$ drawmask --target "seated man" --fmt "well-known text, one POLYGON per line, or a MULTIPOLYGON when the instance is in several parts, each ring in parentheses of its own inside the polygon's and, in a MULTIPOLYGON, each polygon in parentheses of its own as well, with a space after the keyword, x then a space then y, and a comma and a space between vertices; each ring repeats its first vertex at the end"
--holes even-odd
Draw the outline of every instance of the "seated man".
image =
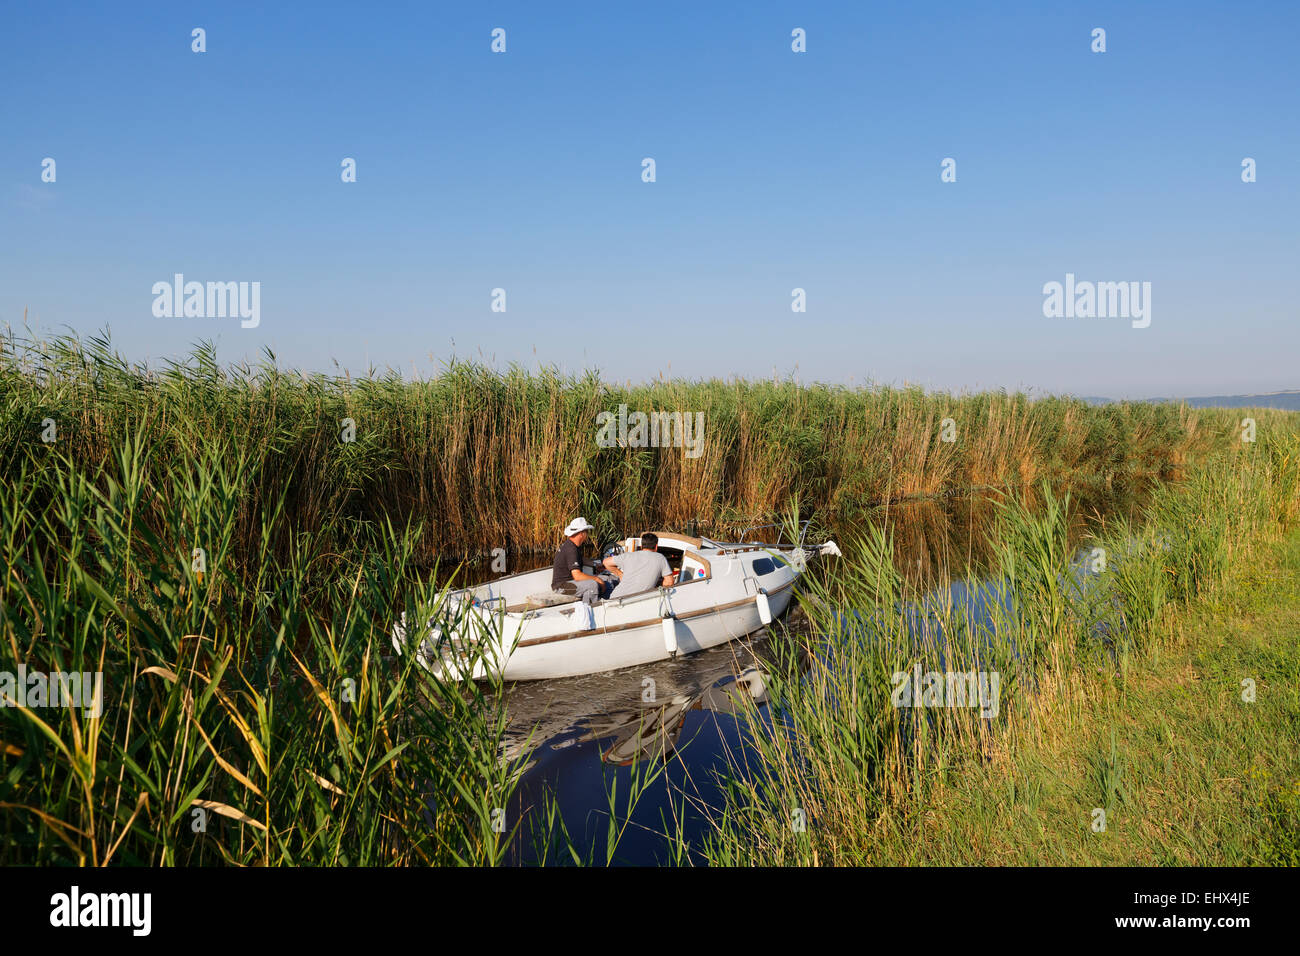
POLYGON ((598 577, 583 572, 583 547, 589 539, 589 531, 592 527, 584 517, 578 517, 564 529, 565 538, 555 556, 553 567, 552 590, 569 595, 577 594, 584 603, 591 604, 604 595, 606 584, 598 577))
POLYGON ((603 566, 621 579, 610 595, 611 599, 620 598, 648 591, 658 586, 669 587, 673 584, 673 574, 665 557, 657 551, 658 538, 651 532, 641 537, 641 549, 605 558, 603 566))

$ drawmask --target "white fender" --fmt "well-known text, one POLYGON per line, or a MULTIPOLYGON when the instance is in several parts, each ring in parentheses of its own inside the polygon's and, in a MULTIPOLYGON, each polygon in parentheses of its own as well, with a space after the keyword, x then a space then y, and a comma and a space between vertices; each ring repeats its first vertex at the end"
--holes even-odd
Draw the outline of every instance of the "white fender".
POLYGON ((670 656, 676 654, 678 649, 677 630, 678 621, 674 618, 666 617, 662 619, 663 636, 665 648, 670 656))
MULTIPOLYGON (((443 637, 443 630, 436 626, 430 626, 428 635, 422 640, 414 652, 417 662, 427 669, 432 669, 432 665, 426 649, 437 648, 443 637)), ((398 656, 402 656, 405 652, 404 645, 408 638, 405 612, 400 615, 399 623, 395 625, 392 632, 391 641, 398 656)))
POLYGON ((737 683, 742 684, 748 691, 751 697, 756 700, 766 699, 766 689, 762 672, 755 667, 747 667, 737 678, 737 683))
POLYGON ((765 625, 771 625, 773 618, 769 602, 765 592, 760 591, 756 596, 756 604, 761 621, 765 625))
POLYGON ((396 653, 400 656, 403 652, 402 643, 405 639, 406 634, 405 621, 405 613, 402 612, 399 623, 394 626, 392 633, 392 644, 396 653))

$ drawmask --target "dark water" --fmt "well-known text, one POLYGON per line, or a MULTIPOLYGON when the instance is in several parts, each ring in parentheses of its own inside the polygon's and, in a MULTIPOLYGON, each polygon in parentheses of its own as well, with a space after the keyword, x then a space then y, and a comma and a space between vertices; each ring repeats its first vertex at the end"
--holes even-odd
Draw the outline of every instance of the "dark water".
MULTIPOLYGON (((756 702, 761 720, 771 721, 763 686, 764 661, 773 641, 790 639, 786 629, 807 629, 809 623, 796 606, 776 626, 725 646, 675 660, 610 673, 512 685, 505 690, 510 726, 506 757, 526 756, 526 767, 506 820, 523 822, 508 855, 513 863, 572 863, 572 846, 583 862, 638 864, 704 861, 699 851, 724 803, 719 775, 728 772, 743 778, 754 753, 746 744, 745 719, 736 715, 739 699, 756 702), (633 783, 653 774, 653 781, 632 801, 633 783), (611 854, 610 820, 615 825, 616 845, 611 854)), ((965 583, 980 579, 992 564, 991 537, 996 521, 995 494, 902 504, 880 509, 871 519, 892 526, 899 570, 932 594, 933 600, 967 610, 973 619, 985 618, 990 608, 1009 600, 992 586, 965 583)), ((1104 489, 1072 496, 1071 544, 1083 548, 1090 532, 1111 515, 1135 516, 1144 494, 1116 495, 1104 489)), ((468 580, 489 580, 481 569, 468 580)))
POLYGON ((605 674, 517 684, 507 691, 513 731, 509 753, 528 752, 529 764, 507 814, 509 820, 533 818, 512 846, 513 862, 573 863, 568 845, 575 845, 584 863, 666 863, 675 860, 665 833, 674 833, 693 848, 691 862, 703 862, 697 850, 710 828, 710 817, 724 802, 716 774, 730 767, 743 767, 746 749, 743 719, 734 715, 747 697, 766 709, 762 678, 767 631, 680 659, 605 674), (541 811, 552 799, 568 839, 555 826, 547 849, 541 811), (631 797, 634 780, 658 774, 634 802, 631 797), (613 855, 609 851, 609 826, 612 818, 619 833, 613 855), (614 814, 610 810, 609 794, 614 794, 614 814))
MULTIPOLYGON (((886 523, 894 530, 897 566, 902 574, 926 589, 941 587, 954 579, 986 577, 993 569, 993 548, 1001 495, 990 492, 934 500, 908 502, 874 510, 872 521, 886 523)), ((1102 484, 1070 491, 1068 534, 1071 547, 1081 548, 1105 520, 1120 517, 1136 520, 1148 500, 1154 484, 1144 483, 1118 491, 1102 484)), ((1016 492, 1015 497, 1035 507, 1043 500, 1039 487, 1029 487, 1016 492)))

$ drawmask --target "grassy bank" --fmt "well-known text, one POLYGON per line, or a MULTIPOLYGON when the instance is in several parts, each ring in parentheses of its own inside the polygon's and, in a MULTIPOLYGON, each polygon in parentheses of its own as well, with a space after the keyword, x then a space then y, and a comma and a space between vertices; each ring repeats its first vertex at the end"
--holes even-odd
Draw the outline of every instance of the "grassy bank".
POLYGON ((899 610, 921 599, 893 569, 891 544, 883 530, 861 539, 847 553, 846 567, 805 602, 822 638, 794 645, 779 661, 769 685, 781 733, 769 734, 755 721, 757 786, 735 786, 709 854, 718 863, 858 864, 1228 864, 1295 863, 1300 852, 1299 655, 1294 632, 1300 613, 1300 436, 1291 429, 1195 467, 1183 484, 1161 488, 1140 522, 1119 521, 1099 534, 1079 567, 1065 538, 1070 501, 1051 498, 1035 509, 1009 500, 997 536, 1000 552, 998 579, 981 614, 962 604, 931 603, 919 614, 899 610), (1001 697, 992 708, 954 707, 945 687, 923 707, 898 705, 896 673, 997 672, 1001 697))
POLYGON ((54 447, 41 464, 19 460, 5 477, 0 513, 0 674, 102 673, 101 707, 81 695, 77 707, 55 706, 48 675, 6 693, 11 704, 0 708, 0 864, 335 865, 493 863, 502 855, 493 809, 506 804, 515 768, 497 759, 506 723, 499 698, 488 688, 433 684, 405 658, 386 662, 387 634, 400 615, 437 614, 437 597, 411 561, 419 527, 367 524, 332 515, 318 534, 291 527, 281 497, 256 510, 259 534, 251 552, 237 544, 239 515, 266 492, 244 448, 227 434, 192 435, 192 451, 149 448, 141 434, 126 434, 100 468, 89 474, 54 447), (288 541, 288 556, 273 555, 271 540, 288 541), (332 551, 325 541, 350 539, 347 552, 332 551))
MULTIPOLYGON (((821 583, 819 627, 847 638, 810 681, 793 668, 773 682, 793 721, 797 750, 772 742, 765 786, 731 809, 716 859, 885 861, 975 766, 1005 767, 1090 704, 1090 667, 1123 674, 1174 644, 1176 614, 1208 597, 1219 601, 1265 543, 1296 519, 1296 450, 1285 413, 1258 413, 1259 442, 1239 441, 1239 414, 1137 404, 1093 408, 1073 400, 717 381, 618 387, 587 379, 455 365, 431 381, 305 377, 272 368, 220 369, 202 349, 185 364, 149 373, 119 360, 101 341, 26 344, 9 339, 0 360, 0 672, 102 672, 103 712, 27 702, 0 710, 0 863, 347 864, 497 863, 518 821, 503 819, 518 768, 497 760, 506 720, 495 688, 437 686, 388 651, 395 620, 437 613, 427 565, 442 551, 546 547, 576 510, 612 529, 700 520, 717 529, 771 512, 797 494, 827 529, 850 536, 879 499, 1041 479, 1122 483, 1142 475, 1189 473, 1181 488, 1161 491, 1148 522, 1106 531, 1115 569, 1077 602, 1056 589, 1071 555, 1070 512, 1051 495, 1016 497, 989 551, 1018 603, 997 622, 992 648, 981 631, 942 608, 954 645, 905 646, 898 624, 880 618, 917 585, 895 571, 893 542, 880 532, 851 548, 844 575, 821 583), (935 663, 946 660, 1001 668, 1006 705, 998 722, 949 711, 924 721, 889 706, 889 673, 920 655, 935 663), (599 448, 595 414, 619 406, 705 412, 703 454, 691 460, 676 449, 599 448), (795 798, 811 824, 792 842, 780 825, 795 798), (941 419, 955 420, 957 441, 940 441, 941 419), (355 420, 355 441, 341 441, 340 419, 355 420), (1101 627, 1110 643, 1083 639, 1101 627)), ((1267 814, 1291 799, 1266 791, 1267 814)), ((1018 792, 1014 771, 995 777, 1018 792)))
POLYGON ((1300 632, 1300 534, 1293 532, 1283 541, 1262 549, 1237 578, 1232 593, 1183 614, 1159 650, 1121 672, 1081 673, 1071 700, 1016 752, 989 766, 965 766, 937 798, 924 825, 898 828, 882 838, 881 850, 901 862, 957 864, 1176 865, 1300 865, 1300 657, 1295 636, 1300 632), (1105 834, 1091 831, 1091 809, 1110 805, 1105 834), (1244 680, 1254 681, 1255 701, 1242 700, 1244 680))
MULTIPOLYGON (((199 348, 185 361, 149 371, 124 360, 102 339, 29 342, 12 334, 0 342, 0 459, 11 474, 19 462, 44 463, 53 446, 87 475, 100 472, 126 435, 134 434, 159 463, 194 454, 203 436, 222 435, 258 478, 254 493, 238 506, 232 544, 241 553, 267 545, 282 559, 290 553, 292 534, 330 534, 343 516, 354 522, 421 521, 414 558, 428 564, 437 556, 547 550, 573 514, 584 513, 605 533, 696 521, 720 533, 773 513, 794 496, 831 532, 843 534, 860 524, 874 502, 982 487, 1089 481, 1120 485, 1140 476, 1171 477, 1188 461, 1237 436, 1240 412, 1135 403, 1093 407, 1079 400, 998 393, 951 395, 912 388, 842 388, 783 381, 666 381, 633 386, 545 371, 496 370, 455 362, 430 379, 304 375, 279 369, 269 358, 261 366, 220 367, 209 348, 199 348), (624 405, 633 410, 702 413, 705 431, 696 458, 677 448, 599 447, 597 415, 624 405), (287 516, 269 543, 262 540, 261 515, 271 501, 287 516)), ((1261 427, 1286 413, 1256 412, 1261 427)), ((343 550, 347 538, 326 543, 343 550)))

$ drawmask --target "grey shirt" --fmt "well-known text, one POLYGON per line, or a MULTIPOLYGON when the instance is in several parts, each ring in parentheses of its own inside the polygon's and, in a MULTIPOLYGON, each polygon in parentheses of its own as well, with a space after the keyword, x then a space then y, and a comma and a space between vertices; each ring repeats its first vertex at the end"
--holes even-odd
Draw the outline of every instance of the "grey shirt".
POLYGON ((639 550, 614 556, 611 560, 623 573, 621 580, 610 596, 610 599, 626 597, 654 589, 661 583, 663 577, 671 573, 671 569, 665 557, 657 551, 639 550))

